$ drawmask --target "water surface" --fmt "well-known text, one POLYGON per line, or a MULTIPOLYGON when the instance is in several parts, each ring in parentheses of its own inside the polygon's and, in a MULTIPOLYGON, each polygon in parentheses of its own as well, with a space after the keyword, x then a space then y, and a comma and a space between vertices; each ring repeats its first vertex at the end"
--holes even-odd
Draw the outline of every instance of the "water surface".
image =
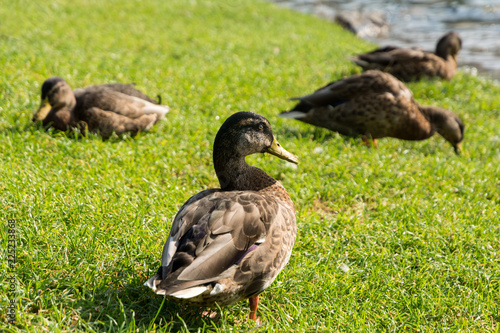
POLYGON ((464 43, 458 58, 459 68, 473 73, 477 71, 483 76, 500 79, 500 0, 402 0, 398 1, 376 0, 352 0, 348 1, 334 0, 272 0, 282 5, 300 11, 327 18, 333 20, 336 14, 347 11, 356 11, 361 13, 380 12, 386 19, 388 27, 379 34, 364 33, 363 37, 381 46, 388 45, 393 45, 405 47, 418 46, 424 49, 433 51, 438 39, 447 32, 453 30, 460 34, 464 43))

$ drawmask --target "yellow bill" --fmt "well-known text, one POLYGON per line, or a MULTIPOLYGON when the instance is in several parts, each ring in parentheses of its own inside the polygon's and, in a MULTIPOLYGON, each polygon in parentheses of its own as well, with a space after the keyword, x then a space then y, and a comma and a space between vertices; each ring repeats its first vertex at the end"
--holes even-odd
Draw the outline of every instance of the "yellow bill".
POLYGON ((298 158, 293 154, 284 149, 274 137, 273 140, 272 145, 265 151, 268 153, 276 156, 287 161, 291 162, 295 164, 298 164, 298 158))
POLYGON ((463 142, 459 142, 460 143, 456 143, 454 146, 454 150, 457 155, 459 155, 460 154, 462 150, 463 142))
POLYGON ((47 96, 46 98, 42 100, 40 106, 36 112, 35 113, 32 119, 33 122, 42 121, 45 119, 52 108, 50 104, 49 103, 47 96))

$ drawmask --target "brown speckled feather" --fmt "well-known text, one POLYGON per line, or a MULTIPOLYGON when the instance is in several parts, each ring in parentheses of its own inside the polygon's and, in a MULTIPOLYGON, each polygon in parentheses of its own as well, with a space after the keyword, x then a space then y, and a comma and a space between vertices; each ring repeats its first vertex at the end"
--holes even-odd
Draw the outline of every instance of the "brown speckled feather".
POLYGON ((435 53, 429 52, 416 48, 407 49, 390 46, 378 49, 368 53, 358 55, 352 59, 354 62, 365 70, 375 69, 387 72, 404 81, 418 80, 424 78, 440 77, 449 80, 457 73, 457 55, 461 47, 461 40, 457 33, 451 32, 441 38, 438 42, 435 53))
POLYGON ((114 91, 122 93, 127 95, 136 97, 154 104, 161 104, 160 102, 153 99, 139 90, 135 88, 135 84, 110 83, 111 84, 93 85, 83 88, 78 88, 73 91, 78 102, 81 95, 93 91, 99 91, 105 89, 114 91))
MULTIPOLYGON (((213 304, 215 300, 221 305, 247 298, 262 291, 274 278, 288 260, 296 233, 295 217, 290 207, 290 202, 282 202, 270 196, 248 191, 231 191, 227 192, 215 191, 198 200, 192 202, 177 215, 173 222, 172 233, 177 236, 168 239, 166 248, 177 248, 170 261, 166 261, 158 273, 164 278, 156 287, 168 294, 187 288, 224 280, 228 292, 233 288, 232 294, 238 294, 231 297, 226 296, 223 303, 217 294, 211 299, 205 295, 200 298, 199 304, 213 304), (245 255, 253 244, 258 244, 256 249, 245 255), (288 234, 291 237, 283 239, 282 234, 288 234), (250 289, 247 281, 252 281, 250 289)), ((276 186, 276 190, 285 190, 280 186, 276 186)), ((168 252, 163 255, 168 256, 168 252)))
POLYGON ((300 101, 291 111, 282 113, 282 117, 293 118, 310 124, 326 128, 348 136, 362 136, 373 139, 387 137, 391 137, 408 140, 422 140, 431 137, 436 131, 454 146, 455 150, 460 149, 459 145, 463 138, 464 126, 460 119, 451 111, 437 107, 421 106, 415 101, 411 92, 405 85, 390 74, 375 70, 371 70, 359 75, 352 76, 332 83, 318 90, 312 94, 298 98, 300 101))
POLYGON ((218 134, 214 146, 214 164, 223 188, 203 191, 190 198, 181 208, 174 219, 171 230, 162 254, 162 262, 157 274, 145 283, 156 292, 178 302, 206 306, 230 304, 259 294, 269 286, 289 260, 297 232, 293 203, 282 185, 260 169, 247 165, 244 160, 244 156, 253 153, 266 151, 274 140, 267 119, 247 111, 233 115, 225 122, 218 134), (262 130, 254 129, 263 124, 262 130), (225 153, 234 150, 229 154, 225 153))
POLYGON ((129 84, 112 84, 98 85, 77 89, 73 92, 67 83, 59 77, 53 77, 46 80, 42 87, 42 102, 32 121, 42 121, 45 127, 49 125, 57 129, 64 131, 75 128, 82 129, 87 129, 92 132, 100 133, 103 138, 107 138, 114 132, 118 134, 127 133, 135 134, 141 131, 146 131, 168 112, 168 107, 158 105, 156 102, 129 84))

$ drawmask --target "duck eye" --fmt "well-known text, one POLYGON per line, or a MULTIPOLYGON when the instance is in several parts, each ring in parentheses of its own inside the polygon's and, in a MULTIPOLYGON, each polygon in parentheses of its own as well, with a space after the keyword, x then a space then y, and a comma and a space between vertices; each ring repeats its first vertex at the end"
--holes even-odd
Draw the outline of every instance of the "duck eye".
POLYGON ((265 128, 264 127, 263 124, 259 124, 258 126, 258 130, 261 131, 265 128))

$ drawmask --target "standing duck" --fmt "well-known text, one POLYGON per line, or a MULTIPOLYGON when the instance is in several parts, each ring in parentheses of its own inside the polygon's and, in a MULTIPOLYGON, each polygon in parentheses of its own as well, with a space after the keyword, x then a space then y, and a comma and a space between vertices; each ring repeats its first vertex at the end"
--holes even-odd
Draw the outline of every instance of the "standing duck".
POLYGON ((269 153, 293 163, 298 164, 297 157, 285 150, 274 138, 270 124, 263 116, 250 112, 237 112, 225 121, 216 135, 213 150, 214 168, 220 184, 220 189, 209 189, 192 196, 181 208, 174 219, 170 233, 163 250, 160 269, 144 284, 158 294, 164 295, 167 299, 185 304, 200 306, 228 305, 248 298, 250 302, 250 319, 256 319, 259 294, 270 285, 289 260, 297 232, 294 205, 284 187, 277 181, 260 169, 249 165, 244 161, 247 155, 258 153, 269 153))
POLYGON ((280 117, 293 118, 314 125, 326 128, 344 135, 353 137, 362 136, 364 141, 369 144, 371 139, 376 146, 376 138, 390 137, 407 140, 425 140, 437 132, 450 142, 457 154, 460 152, 464 133, 464 125, 457 115, 450 111, 439 107, 431 106, 421 106, 414 99, 412 93, 403 83, 390 74, 375 70, 370 70, 362 74, 353 76, 331 83, 309 95, 297 98, 300 102, 290 111, 281 113, 280 117))
POLYGON ((92 132, 99 133, 104 138, 108 138, 113 132, 120 134, 128 132, 134 134, 138 132, 148 130, 169 111, 169 107, 160 105, 130 84, 116 84, 95 85, 73 91, 66 81, 59 77, 51 77, 43 83, 41 91, 41 105, 33 117, 34 122, 42 121, 44 126, 50 125, 59 130, 64 131, 74 128, 85 128, 92 132))
POLYGON ((424 78, 440 77, 447 80, 451 79, 457 73, 457 55, 462 45, 461 39, 457 33, 453 32, 449 32, 440 39, 437 44, 435 53, 429 52, 416 48, 409 49, 390 46, 380 48, 368 53, 358 55, 353 58, 354 62, 365 70, 374 69, 382 70, 391 74, 404 81, 418 80, 424 78))

